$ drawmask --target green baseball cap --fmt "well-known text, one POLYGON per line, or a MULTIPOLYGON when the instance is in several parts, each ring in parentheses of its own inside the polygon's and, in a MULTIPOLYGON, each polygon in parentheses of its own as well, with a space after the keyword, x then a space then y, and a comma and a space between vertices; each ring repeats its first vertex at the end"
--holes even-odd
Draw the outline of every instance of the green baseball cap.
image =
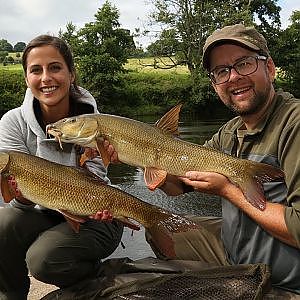
POLYGON ((253 27, 246 27, 242 24, 235 24, 237 25, 226 26, 221 29, 215 30, 207 39, 203 48, 202 64, 205 69, 209 69, 209 55, 212 48, 218 44, 230 43, 238 44, 245 47, 258 52, 262 52, 262 54, 269 55, 269 50, 267 46, 267 43, 264 37, 253 27))

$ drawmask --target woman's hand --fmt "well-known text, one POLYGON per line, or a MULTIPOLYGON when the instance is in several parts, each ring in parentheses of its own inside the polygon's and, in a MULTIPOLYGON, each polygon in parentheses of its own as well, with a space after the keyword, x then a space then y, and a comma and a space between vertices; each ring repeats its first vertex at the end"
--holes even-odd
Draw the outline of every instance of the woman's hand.
POLYGON ((113 163, 120 163, 120 162, 118 158, 118 153, 116 152, 114 146, 110 144, 108 140, 104 140, 104 147, 108 154, 110 158, 110 162, 113 163))
POLYGON ((111 222, 113 218, 112 214, 107 210, 102 210, 104 211, 99 211, 95 214, 90 216, 90 218, 98 221, 102 221, 111 222))
POLYGON ((14 176, 10 175, 9 174, 7 181, 8 179, 8 183, 9 187, 14 195, 15 195, 15 199, 19 202, 26 205, 32 205, 33 203, 33 202, 23 197, 22 193, 21 192, 18 188, 17 183, 14 176))
MULTIPOLYGON (((108 140, 104 140, 103 143, 104 150, 106 151, 107 155, 105 153, 105 158, 111 163, 120 163, 119 158, 118 160, 118 155, 114 148, 109 142, 108 140)), ((94 158, 100 155, 97 149, 92 148, 88 147, 85 147, 83 152, 80 158, 80 166, 84 166, 84 165, 86 161, 94 158)))

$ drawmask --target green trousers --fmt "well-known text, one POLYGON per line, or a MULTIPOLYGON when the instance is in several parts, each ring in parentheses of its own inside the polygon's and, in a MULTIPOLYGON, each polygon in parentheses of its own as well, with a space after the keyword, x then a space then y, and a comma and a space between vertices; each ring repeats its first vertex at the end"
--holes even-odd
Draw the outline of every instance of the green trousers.
MULTIPOLYGON (((201 226, 199 230, 191 233, 192 235, 188 232, 184 232, 174 233, 172 237, 173 238, 176 255, 176 259, 183 260, 190 260, 202 262, 204 267, 209 266, 223 266, 230 265, 226 258, 226 254, 221 237, 222 218, 218 217, 206 217, 186 216, 201 226)), ((162 259, 166 258, 161 254, 152 241, 151 234, 146 230, 146 240, 150 245, 156 256, 162 259)))
POLYGON ((29 291, 30 283, 28 273, 40 281, 63 288, 72 285, 81 280, 91 277, 96 273, 101 259, 110 255, 117 247, 121 239, 123 231, 123 226, 118 222, 98 222, 94 220, 89 220, 80 227, 80 233, 75 233, 61 215, 53 211, 42 211, 34 209, 25 210, 11 207, 0 208, 0 300, 20 300, 27 299, 27 295, 29 291))

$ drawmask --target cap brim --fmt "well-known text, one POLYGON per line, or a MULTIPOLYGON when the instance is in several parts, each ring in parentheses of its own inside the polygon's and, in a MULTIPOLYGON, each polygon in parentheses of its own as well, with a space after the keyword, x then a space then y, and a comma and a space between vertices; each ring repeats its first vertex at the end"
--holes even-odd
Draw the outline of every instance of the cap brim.
POLYGON ((249 48, 249 49, 257 51, 261 49, 260 48, 253 44, 244 40, 243 40, 236 38, 227 38, 225 39, 220 39, 216 40, 209 45, 207 47, 204 51, 203 56, 202 64, 205 69, 208 69, 209 63, 208 65, 208 60, 210 52, 212 49, 214 47, 219 44, 223 44, 228 42, 232 42, 233 44, 237 44, 249 48))

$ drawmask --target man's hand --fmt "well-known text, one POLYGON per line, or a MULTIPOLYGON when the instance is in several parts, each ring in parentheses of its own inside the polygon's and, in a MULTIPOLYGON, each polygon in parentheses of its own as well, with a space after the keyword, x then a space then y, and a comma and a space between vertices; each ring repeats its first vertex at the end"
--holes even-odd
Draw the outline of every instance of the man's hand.
POLYGON ((218 173, 210 172, 206 172, 190 171, 185 174, 185 177, 179 177, 185 184, 193 187, 197 191, 221 196, 226 198, 228 189, 234 188, 239 189, 239 188, 230 182, 225 176, 218 173))

